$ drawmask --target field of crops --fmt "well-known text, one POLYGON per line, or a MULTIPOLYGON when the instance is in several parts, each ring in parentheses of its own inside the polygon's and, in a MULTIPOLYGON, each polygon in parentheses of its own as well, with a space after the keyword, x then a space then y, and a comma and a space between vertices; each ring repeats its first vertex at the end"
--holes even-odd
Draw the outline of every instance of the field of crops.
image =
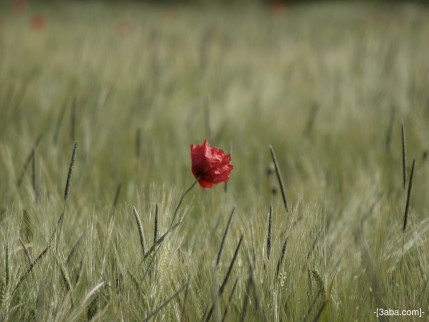
POLYGON ((429 8, 411 4, 395 5, 327 4, 257 7, 184 7, 65 2, 43 6, 18 1, 0 4, 0 321, 9 321, 359 321, 423 321, 429 319, 429 41, 429 8), (231 154, 233 167, 229 180, 207 188, 199 187, 191 170, 191 145, 205 141, 231 154))

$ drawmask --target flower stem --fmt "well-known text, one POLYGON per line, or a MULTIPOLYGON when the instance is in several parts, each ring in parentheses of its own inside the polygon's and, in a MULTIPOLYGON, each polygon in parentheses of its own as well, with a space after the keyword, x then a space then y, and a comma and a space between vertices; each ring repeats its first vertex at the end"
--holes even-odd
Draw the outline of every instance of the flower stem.
POLYGON ((171 229, 175 221, 175 219, 177 215, 179 209, 185 197, 193 188, 200 179, 200 177, 198 177, 186 191, 182 194, 174 212, 173 217, 173 218, 170 225, 169 230, 171 229))
POLYGON ((166 236, 170 233, 180 225, 181 221, 180 221, 175 224, 174 223, 178 210, 180 207, 185 197, 192 189, 201 178, 202 176, 201 174, 193 183, 181 196, 178 204, 176 207, 175 212, 174 212, 172 221, 168 229, 161 237, 156 240, 152 246, 145 254, 143 258, 142 262, 146 260, 153 252, 157 250, 157 246, 161 243, 162 243, 166 236))

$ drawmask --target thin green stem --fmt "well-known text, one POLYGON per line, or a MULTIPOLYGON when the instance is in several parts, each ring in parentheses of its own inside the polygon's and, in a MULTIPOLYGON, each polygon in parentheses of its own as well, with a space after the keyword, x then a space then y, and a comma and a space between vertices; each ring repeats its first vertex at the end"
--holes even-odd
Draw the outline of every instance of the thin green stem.
POLYGON ((200 175, 187 190, 182 194, 178 203, 175 209, 173 216, 173 218, 170 225, 169 229, 170 231, 175 221, 175 219, 177 215, 179 209, 185 197, 193 188, 200 179, 201 177, 200 175))
POLYGON ((179 209, 185 197, 192 189, 201 178, 201 176, 199 176, 186 191, 182 194, 174 212, 172 221, 168 229, 161 237, 156 239, 156 240, 152 246, 145 254, 143 258, 142 262, 146 260, 146 258, 156 250, 158 245, 162 243, 166 236, 174 230, 180 225, 182 221, 178 221, 175 225, 174 223, 179 209))

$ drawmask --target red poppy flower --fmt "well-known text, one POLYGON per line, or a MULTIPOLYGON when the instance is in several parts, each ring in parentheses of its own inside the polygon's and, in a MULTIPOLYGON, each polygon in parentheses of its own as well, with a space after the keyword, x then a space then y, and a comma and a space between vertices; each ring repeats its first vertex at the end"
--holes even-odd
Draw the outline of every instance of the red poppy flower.
POLYGON ((197 178, 200 186, 204 188, 210 188, 214 185, 219 183, 228 181, 233 167, 231 163, 231 155, 226 153, 222 150, 215 147, 211 147, 206 139, 202 145, 196 145, 192 144, 191 147, 192 172, 195 178, 197 178))
POLYGON ((40 14, 36 14, 32 16, 29 23, 31 29, 37 31, 42 31, 47 28, 47 22, 44 16, 40 14))

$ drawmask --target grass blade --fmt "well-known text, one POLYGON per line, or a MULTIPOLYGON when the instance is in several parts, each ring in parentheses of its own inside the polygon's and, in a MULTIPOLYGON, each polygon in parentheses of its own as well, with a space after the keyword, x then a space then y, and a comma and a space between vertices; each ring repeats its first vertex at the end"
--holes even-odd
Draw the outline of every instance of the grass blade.
POLYGON ((98 284, 92 289, 88 292, 81 304, 82 309, 83 308, 87 305, 86 304, 97 291, 105 285, 105 282, 101 282, 98 284))
POLYGON ((221 243, 218 253, 216 261, 216 266, 218 266, 220 261, 220 259, 224 244, 230 225, 235 209, 235 206, 232 210, 228 220, 227 225, 224 232, 221 243))
POLYGON ((144 232, 141 220, 137 210, 133 205, 133 210, 136 221, 139 234, 140 244, 141 245, 143 258, 144 258, 146 253, 145 250, 145 243, 144 232))
POLYGON ((29 266, 27 270, 22 274, 17 283, 11 294, 13 295, 15 292, 26 278, 27 277, 29 273, 31 273, 35 266, 39 261, 41 259, 45 256, 47 252, 50 247, 50 244, 48 244, 48 245, 35 259, 29 266))
POLYGON ((228 299, 228 303, 223 314, 222 318, 222 322, 224 322, 226 318, 228 311, 232 301, 233 296, 235 292, 238 280, 238 278, 236 278, 230 294, 228 299))
POLYGON ((65 189, 64 192, 64 200, 66 203, 69 193, 70 185, 71 181, 72 173, 75 161, 76 152, 77 148, 77 142, 75 142, 74 145, 71 158, 69 167, 68 172, 65 189))
POLYGON ((406 174, 406 150, 405 131, 404 125, 405 124, 401 123, 401 133, 402 151, 402 168, 403 186, 404 191, 406 188, 407 177, 406 174))
POLYGON ((413 160, 411 171, 410 175, 408 188, 407 193, 406 203, 404 213, 404 219, 403 228, 403 232, 405 232, 407 224, 409 208, 411 195, 412 186, 413 180, 414 168, 415 164, 415 160, 413 160))
POLYGON ((219 289, 219 295, 220 297, 223 293, 229 278, 231 272, 235 262, 242 242, 243 236, 242 234, 241 236, 238 243, 238 244, 236 248, 232 259, 226 275, 220 288, 219 289))
POLYGON ((112 206, 112 208, 116 208, 119 198, 121 190, 121 185, 122 187, 121 183, 119 183, 116 189, 116 190, 113 203, 112 206))
MULTIPOLYGON (((382 290, 382 286, 381 281, 375 269, 375 267, 369 252, 361 230, 355 231, 355 241, 358 247, 360 248, 362 261, 366 265, 366 270, 373 292, 376 304, 378 308, 382 308, 386 307, 383 297, 382 290)), ((383 316, 379 316, 380 321, 387 321, 388 319, 383 316)))
POLYGON ((189 286, 190 280, 189 276, 188 276, 186 284, 185 292, 184 296, 183 303, 181 310, 181 317, 180 321, 185 321, 186 310, 187 298, 188 300, 189 286))
POLYGON ((319 321, 321 316, 323 312, 326 307, 327 303, 327 300, 324 300, 318 312, 313 320, 313 322, 315 322, 319 321))
POLYGON ((54 144, 56 144, 58 140, 59 134, 64 117, 66 109, 68 104, 64 104, 63 108, 61 110, 56 123, 56 127, 55 129, 54 136, 53 141, 54 139, 54 144))
POLYGON ((36 140, 36 141, 27 157, 23 167, 18 178, 17 182, 17 186, 20 187, 21 184, 26 171, 30 163, 34 157, 34 151, 38 146, 42 138, 42 134, 40 134, 36 140))
POLYGON ((25 245, 25 244, 21 238, 19 238, 19 241, 23 249, 27 259, 30 265, 31 265, 32 261, 33 261, 30 253, 28 249, 25 245))
POLYGON ((308 260, 316 247, 317 244, 321 236, 323 230, 323 226, 318 232, 315 239, 314 240, 310 249, 308 253, 307 254, 307 262, 308 260))
POLYGON ((147 258, 157 249, 156 247, 162 243, 166 237, 178 227, 183 222, 179 221, 166 231, 161 237, 156 240, 156 242, 146 253, 143 258, 142 263, 147 258))
POLYGON ((387 131, 385 145, 386 153, 390 154, 391 150, 391 145, 393 129, 393 126, 395 118, 395 109, 392 105, 390 116, 389 123, 387 131))
POLYGON ((273 209, 271 204, 270 207, 268 215, 267 241, 267 259, 269 260, 270 258, 272 242, 272 215, 273 209))
MULTIPOLYGON (((243 237, 243 235, 241 235, 240 239, 236 248, 232 259, 227 272, 223 281, 219 289, 217 298, 221 297, 222 296, 233 268, 236 259, 238 254, 239 249, 241 245, 243 237)), ((209 310, 206 318, 205 321, 209 321, 210 318, 213 313, 215 303, 212 303, 212 304, 209 310)), ((216 301, 217 300, 213 301, 216 302, 216 301)))
POLYGON ((38 195, 36 179, 36 153, 34 147, 32 150, 32 159, 31 157, 32 163, 32 186, 36 203, 38 200, 38 195))
POLYGON ((136 131, 135 144, 135 151, 137 160, 140 160, 142 153, 142 139, 141 130, 139 127, 136 131))
POLYGON ((245 319, 249 302, 250 295, 249 295, 251 283, 251 278, 249 277, 247 282, 246 284, 246 288, 244 296, 244 300, 241 312, 240 318, 240 322, 242 322, 246 321, 245 319))
POLYGON ((9 284, 10 276, 9 258, 9 245, 10 244, 6 243, 5 248, 5 287, 7 288, 9 284))
POLYGON ((283 262, 286 251, 287 244, 288 240, 288 238, 286 238, 282 247, 281 253, 277 263, 276 277, 278 277, 282 263, 283 262))
POLYGON ((270 150, 273 162, 274 162, 277 178, 280 186, 282 197, 284 205, 286 212, 288 212, 288 208, 286 194, 284 185, 282 177, 277 160, 273 147, 270 144, 270 150))
POLYGON ((66 259, 66 264, 69 265, 74 257, 78 249, 78 247, 84 235, 83 232, 78 239, 74 244, 69 252, 69 253, 66 259))
POLYGON ((313 129, 316 118, 320 109, 320 105, 319 105, 316 103, 314 103, 311 107, 304 133, 305 134, 310 135, 313 129))
POLYGON ((71 116, 70 125, 70 134, 71 140, 73 143, 76 139, 76 101, 76 97, 73 97, 72 104, 71 116))
POLYGON ((25 242, 31 242, 33 239, 33 227, 32 229, 33 223, 30 212, 25 209, 23 211, 21 229, 20 234, 23 238, 25 242))
POLYGON ((159 307, 149 314, 146 317, 143 321, 145 322, 148 321, 157 314, 167 305, 173 300, 187 287, 188 283, 187 281, 186 283, 179 288, 173 295, 162 303, 159 307))
POLYGON ((154 245, 156 244, 158 236, 158 204, 156 204, 155 209, 154 227, 153 244, 154 245))

